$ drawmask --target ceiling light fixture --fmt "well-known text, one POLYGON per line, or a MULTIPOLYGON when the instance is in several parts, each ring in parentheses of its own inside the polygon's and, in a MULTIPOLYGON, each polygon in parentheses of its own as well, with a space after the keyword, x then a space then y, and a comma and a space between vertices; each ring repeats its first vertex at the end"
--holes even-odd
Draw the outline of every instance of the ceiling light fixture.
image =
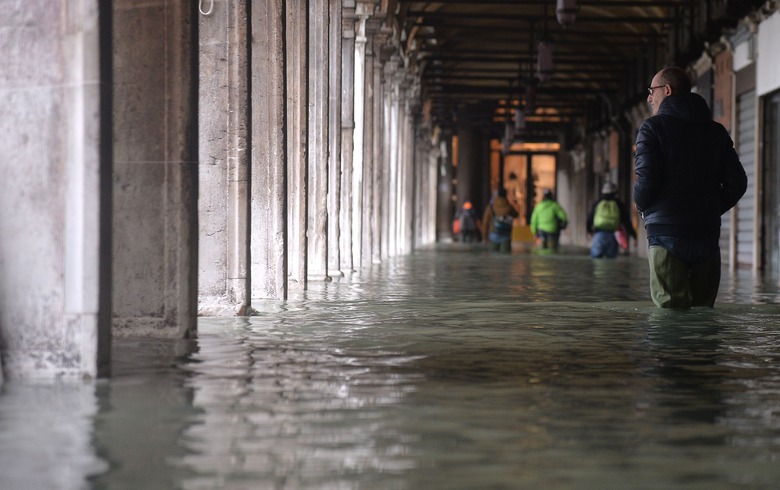
POLYGON ((558 22, 565 28, 574 23, 578 9, 577 0, 557 0, 556 14, 558 22))

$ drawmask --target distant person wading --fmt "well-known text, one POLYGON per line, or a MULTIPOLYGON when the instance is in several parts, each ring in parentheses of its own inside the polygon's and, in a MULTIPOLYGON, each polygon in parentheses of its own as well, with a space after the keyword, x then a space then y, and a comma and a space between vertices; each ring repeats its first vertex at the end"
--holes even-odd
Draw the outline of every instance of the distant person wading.
POLYGON ((519 215, 518 211, 510 204, 507 198, 507 194, 506 189, 502 187, 498 191, 497 195, 486 208, 484 213, 482 222, 484 227, 484 240, 488 243, 491 250, 507 253, 511 252, 511 247, 513 224, 514 219, 519 215))
POLYGON ((460 210, 456 213, 453 224, 453 232, 456 238, 465 243, 469 243, 479 241, 480 237, 480 223, 471 201, 465 201, 460 210))
POLYGON ((626 206, 617 196, 617 188, 612 182, 607 182, 602 186, 600 198, 592 206, 587 218, 586 228, 588 232, 593 235, 590 254, 591 258, 613 258, 617 257, 619 250, 618 240, 616 234, 624 233, 626 238, 631 237, 636 239, 637 235, 632 223, 626 206))
POLYGON ((568 222, 566 214, 560 205, 556 202, 550 189, 545 189, 543 195, 543 199, 534 208, 531 217, 531 231, 535 235, 540 246, 544 250, 557 251, 559 247, 559 239, 561 230, 565 229, 568 222))

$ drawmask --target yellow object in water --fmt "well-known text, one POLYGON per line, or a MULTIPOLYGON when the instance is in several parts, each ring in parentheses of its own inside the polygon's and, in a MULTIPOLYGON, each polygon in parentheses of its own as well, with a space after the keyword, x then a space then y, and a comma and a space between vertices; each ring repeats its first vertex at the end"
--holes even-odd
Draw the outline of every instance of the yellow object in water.
POLYGON ((522 242, 533 243, 535 239, 530 229, 530 225, 517 225, 513 227, 512 237, 512 241, 522 242))

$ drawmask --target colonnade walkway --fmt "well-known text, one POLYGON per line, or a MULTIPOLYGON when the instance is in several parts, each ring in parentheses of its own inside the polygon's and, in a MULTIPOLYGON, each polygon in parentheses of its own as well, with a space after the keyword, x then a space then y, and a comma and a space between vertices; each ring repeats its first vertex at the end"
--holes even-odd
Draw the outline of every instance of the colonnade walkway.
POLYGON ((717 308, 682 311, 657 310, 649 301, 647 262, 634 256, 593 262, 582 249, 564 249, 554 256, 518 249, 511 255, 493 255, 478 245, 442 244, 366 268, 352 277, 315 284, 287 301, 260 304, 257 317, 199 319, 199 339, 177 341, 143 338, 114 338, 112 379, 80 384, 7 383, 0 390, 0 488, 119 489, 324 489, 707 488, 775 488, 780 478, 780 300, 777 283, 725 270, 717 308))

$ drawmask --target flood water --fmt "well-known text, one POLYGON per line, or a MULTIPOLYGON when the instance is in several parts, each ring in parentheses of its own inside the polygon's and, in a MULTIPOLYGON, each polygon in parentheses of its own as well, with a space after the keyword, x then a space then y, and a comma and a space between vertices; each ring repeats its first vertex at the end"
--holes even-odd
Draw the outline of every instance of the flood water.
POLYGON ((511 256, 493 255, 479 248, 448 244, 393 259, 332 283, 315 283, 286 302, 257 303, 257 317, 200 320, 198 340, 114 339, 114 375, 110 381, 74 384, 6 383, 0 395, 0 488, 4 490, 53 489, 629 489, 681 489, 780 488, 780 298, 776 281, 754 278, 748 270, 724 275, 716 309, 658 310, 649 302, 647 265, 644 259, 623 257, 610 261, 593 261, 577 249, 549 257, 518 250, 511 256))

